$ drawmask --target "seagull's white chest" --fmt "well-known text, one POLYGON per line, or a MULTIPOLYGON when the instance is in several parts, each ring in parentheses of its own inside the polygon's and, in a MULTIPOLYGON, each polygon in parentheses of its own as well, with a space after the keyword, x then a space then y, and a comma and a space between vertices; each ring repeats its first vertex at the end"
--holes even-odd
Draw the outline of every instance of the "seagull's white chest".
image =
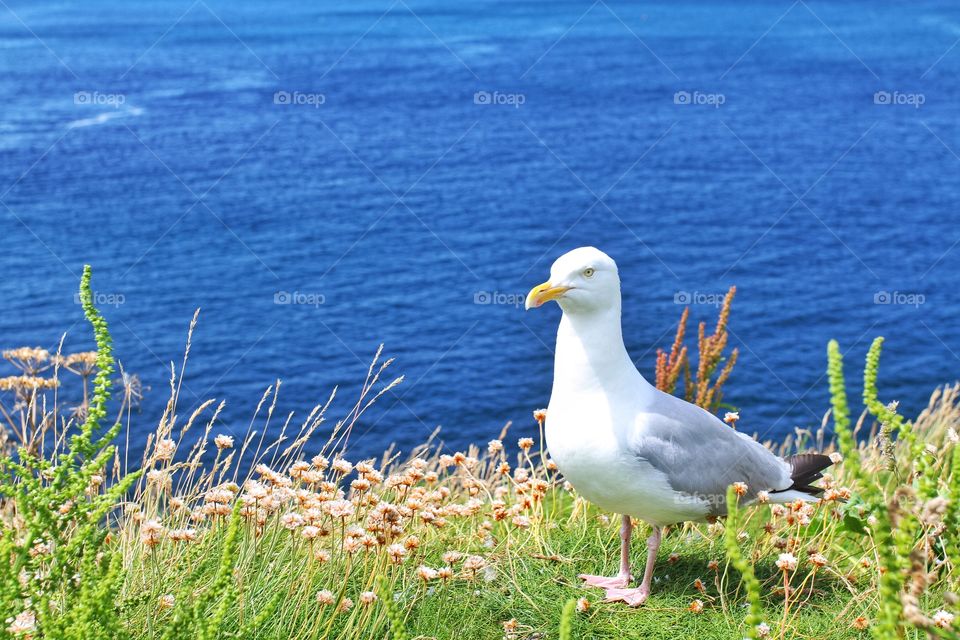
POLYGON ((703 506, 671 488, 664 474, 631 453, 619 433, 629 433, 637 417, 636 408, 611 406, 599 391, 553 396, 547 410, 546 439, 550 455, 563 475, 584 498, 606 510, 629 515, 657 525, 665 525, 703 517, 705 510, 703 506))

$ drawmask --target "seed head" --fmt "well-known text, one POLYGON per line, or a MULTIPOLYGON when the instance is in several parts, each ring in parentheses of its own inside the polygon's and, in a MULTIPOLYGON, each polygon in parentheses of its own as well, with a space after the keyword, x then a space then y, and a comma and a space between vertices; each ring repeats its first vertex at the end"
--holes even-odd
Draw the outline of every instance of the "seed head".
POLYGON ((797 558, 791 553, 781 553, 775 565, 782 571, 786 572, 795 570, 797 566, 797 558))
POLYGON ((932 618, 934 625, 940 628, 947 629, 951 628, 955 615, 944 610, 939 610, 934 614, 932 618))

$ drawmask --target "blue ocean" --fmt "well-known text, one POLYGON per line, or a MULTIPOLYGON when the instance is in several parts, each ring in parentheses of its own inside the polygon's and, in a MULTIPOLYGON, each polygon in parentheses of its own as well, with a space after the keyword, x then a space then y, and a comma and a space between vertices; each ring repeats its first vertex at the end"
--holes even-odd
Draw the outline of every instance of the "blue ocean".
POLYGON ((547 277, 552 260, 576 246, 595 245, 617 259, 623 281, 625 340, 641 371, 652 378, 656 348, 669 346, 678 317, 689 304, 692 321, 714 321, 723 292, 738 286, 729 328, 740 356, 724 398, 741 412, 741 428, 773 439, 819 424, 829 401, 824 373, 827 340, 839 339, 854 390, 871 339, 886 336, 880 383, 883 400, 899 400, 906 415, 917 414, 936 385, 956 380, 960 363, 960 214, 960 6, 948 2, 698 1, 628 3, 610 0, 478 2, 424 0, 242 3, 201 0, 79 3, 7 0, 0 9, 0 228, 3 233, 1 346, 39 345, 54 350, 64 332, 67 353, 94 346, 75 296, 83 264, 92 264, 96 293, 125 371, 140 376, 146 392, 133 421, 133 450, 154 430, 167 400, 171 361, 179 367, 191 316, 201 308, 181 394, 181 416, 211 396, 228 401, 216 432, 243 434, 265 388, 282 379, 277 413, 302 416, 339 386, 328 423, 349 412, 378 344, 405 380, 365 415, 350 444, 358 456, 379 452, 392 441, 407 451, 438 427, 451 449, 492 438, 510 420, 517 436, 535 431, 531 413, 549 400, 557 306, 524 313, 523 295, 547 277))

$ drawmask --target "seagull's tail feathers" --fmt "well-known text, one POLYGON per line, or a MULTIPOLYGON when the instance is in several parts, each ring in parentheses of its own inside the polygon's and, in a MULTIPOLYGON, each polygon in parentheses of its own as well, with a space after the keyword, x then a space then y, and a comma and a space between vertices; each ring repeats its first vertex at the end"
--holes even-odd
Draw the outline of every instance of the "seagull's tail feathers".
POLYGON ((818 498, 823 489, 812 484, 823 477, 822 471, 833 464, 829 456, 821 454, 807 453, 786 457, 785 461, 790 465, 792 485, 784 490, 771 493, 771 498, 778 502, 781 501, 788 502, 799 498, 809 500, 818 498))

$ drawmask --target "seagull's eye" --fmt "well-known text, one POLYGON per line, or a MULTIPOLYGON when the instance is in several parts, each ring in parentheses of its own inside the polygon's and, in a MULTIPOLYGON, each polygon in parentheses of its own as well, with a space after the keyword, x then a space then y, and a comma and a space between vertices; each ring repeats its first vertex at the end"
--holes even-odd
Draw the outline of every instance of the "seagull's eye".
POLYGON ((589 278, 593 277, 595 273, 595 269, 591 267, 586 269, 583 272, 584 277, 589 278))

